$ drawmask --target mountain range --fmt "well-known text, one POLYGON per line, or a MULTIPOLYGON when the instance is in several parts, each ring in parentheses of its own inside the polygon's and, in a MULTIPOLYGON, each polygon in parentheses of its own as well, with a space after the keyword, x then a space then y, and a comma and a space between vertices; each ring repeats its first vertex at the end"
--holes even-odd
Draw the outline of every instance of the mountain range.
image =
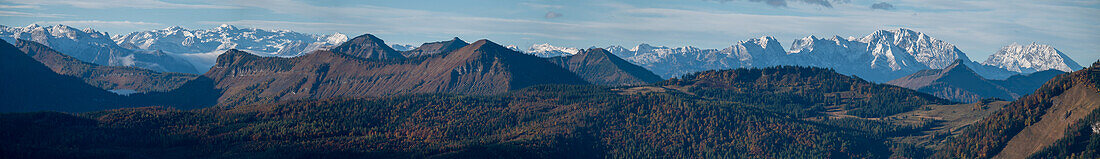
POLYGON ((44 45, 31 41, 19 39, 11 43, 21 51, 58 74, 75 77, 82 79, 88 84, 105 90, 116 91, 120 91, 132 93, 151 92, 163 92, 178 88, 182 84, 195 78, 197 75, 193 74, 170 72, 158 72, 142 68, 125 66, 106 66, 85 62, 54 50, 44 45))
MULTIPOLYGON (((993 79, 1005 79, 1013 75, 1031 73, 1044 70, 1055 69, 1066 72, 1075 70, 1082 67, 1049 45, 1033 44, 1026 46, 1010 45, 992 55, 983 63, 974 62, 954 45, 932 37, 927 34, 903 28, 890 30, 880 30, 861 37, 846 37, 835 36, 824 38, 813 36, 795 40, 789 48, 785 49, 774 37, 762 37, 737 42, 729 47, 721 49, 702 49, 690 46, 675 48, 642 44, 632 48, 627 48, 620 46, 609 46, 603 48, 628 61, 644 67, 665 78, 669 78, 704 70, 792 65, 832 68, 843 74, 854 75, 876 82, 887 82, 922 70, 935 69, 942 69, 959 59, 984 78, 993 79)), ((528 53, 548 57, 569 55, 576 48, 558 47, 543 44, 532 46, 528 53)))
MULTIPOLYGON (((232 48, 218 54, 214 64, 202 75, 154 71, 138 67, 101 65, 82 60, 46 44, 24 39, 0 44, 0 98, 5 101, 0 113, 0 129, 13 130, 0 133, 0 147, 0 158, 130 157, 241 158, 245 157, 500 158, 550 157, 563 158, 981 158, 1061 158, 1098 156, 1092 149, 1100 137, 1094 130, 1100 121, 1099 89, 1100 61, 1083 70, 1065 74, 1047 62, 1013 62, 1022 72, 1034 68, 1035 73, 1015 74, 1002 80, 983 77, 979 70, 992 69, 1016 72, 993 64, 974 63, 952 45, 906 29, 880 31, 862 38, 803 38, 788 52, 771 36, 744 40, 724 49, 672 48, 643 44, 631 49, 616 47, 584 49, 543 57, 484 39, 469 43, 457 38, 398 50, 375 35, 365 34, 331 47, 292 57, 272 56, 232 48), (654 72, 690 72, 666 80, 654 72), (873 80, 910 72, 885 84, 873 80), (106 90, 136 90, 126 96, 106 90), (987 100, 991 98, 1020 98, 1014 101, 987 100), (649 62, 650 69, 630 59, 649 62), (81 113, 33 112, 29 111, 61 111, 81 113)), ((1023 49, 996 56, 1044 61, 1057 61, 1051 49, 1023 49)), ((548 46, 538 50, 562 49, 548 46)))
POLYGON ((204 30, 191 30, 176 26, 158 30, 142 31, 121 35, 116 35, 110 38, 120 46, 128 49, 150 51, 162 51, 188 60, 194 64, 198 70, 207 70, 213 63, 217 55, 229 49, 245 50, 251 53, 263 56, 271 56, 290 57, 299 56, 317 50, 328 49, 348 40, 348 36, 338 33, 323 35, 317 35, 301 33, 288 30, 269 30, 254 28, 239 28, 233 25, 223 24, 218 27, 204 30))
POLYGON ((221 91, 218 104, 245 105, 253 103, 268 103, 285 100, 318 99, 337 97, 367 97, 399 94, 440 92, 470 94, 496 94, 538 84, 586 84, 587 82, 565 69, 540 58, 512 51, 490 41, 481 40, 452 51, 419 58, 407 59, 373 35, 367 34, 355 38, 334 48, 330 51, 318 51, 302 56, 290 58, 257 56, 243 51, 233 49, 219 56, 217 64, 208 72, 201 75, 212 80, 199 82, 213 82, 214 89, 221 91))
POLYGON ((7 41, 15 41, 19 39, 27 40, 42 44, 83 61, 108 66, 131 66, 149 69, 160 72, 174 72, 195 73, 199 72, 192 64, 184 60, 174 57, 160 51, 136 51, 124 48, 116 44, 107 34, 90 29, 79 30, 71 27, 62 25, 46 26, 41 26, 33 24, 25 27, 16 27, 0 26, 0 39, 7 41))

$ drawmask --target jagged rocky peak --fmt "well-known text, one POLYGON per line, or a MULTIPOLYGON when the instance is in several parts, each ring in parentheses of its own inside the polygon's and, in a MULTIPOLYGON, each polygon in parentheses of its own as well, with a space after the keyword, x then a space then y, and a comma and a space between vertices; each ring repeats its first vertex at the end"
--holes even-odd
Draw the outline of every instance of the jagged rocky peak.
POLYGON ((915 60, 931 68, 937 69, 944 68, 956 59, 971 60, 963 53, 957 49, 955 45, 931 37, 923 33, 904 28, 889 30, 880 30, 860 40, 859 42, 875 44, 887 44, 896 46, 915 58, 915 60))
POLYGON ((1013 43, 1004 47, 995 53, 991 55, 982 64, 994 66, 1015 72, 1024 73, 1029 73, 1053 69, 1066 72, 1070 72, 1082 68, 1078 63, 1074 61, 1063 53, 1051 46, 1036 43, 1032 43, 1027 45, 1021 45, 1017 43, 1013 43))

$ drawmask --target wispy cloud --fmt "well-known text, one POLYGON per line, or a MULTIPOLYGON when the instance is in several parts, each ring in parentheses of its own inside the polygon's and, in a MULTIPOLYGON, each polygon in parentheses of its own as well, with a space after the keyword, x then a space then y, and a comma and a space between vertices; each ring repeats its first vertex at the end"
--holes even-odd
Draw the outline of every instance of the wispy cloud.
POLYGON ((33 13, 14 11, 0 11, 0 16, 22 17, 26 17, 47 18, 54 18, 65 17, 69 15, 61 14, 57 14, 37 13, 33 13))
MULTIPOLYGON (((845 3, 849 3, 851 0, 747 0, 745 1, 763 3, 775 7, 788 7, 788 2, 796 2, 806 4, 819 6, 828 8, 832 8, 836 4, 845 3)), ((737 1, 739 0, 706 0, 704 1, 728 2, 737 1)))
POLYGON ((129 25, 138 26, 159 25, 164 25, 160 23, 143 22, 125 21, 112 21, 90 20, 81 20, 79 21, 39 21, 34 23, 55 24, 67 24, 90 25, 129 25))
POLYGON ((562 5, 538 4, 539 3, 521 2, 520 5, 522 5, 534 8, 541 9, 561 9, 566 7, 562 5))
POLYGON ((39 8, 38 6, 30 5, 0 5, 0 8, 7 9, 26 9, 39 8))
POLYGON ((132 8, 155 9, 180 8, 187 9, 231 9, 236 7, 229 6, 202 4, 196 4, 174 3, 166 2, 158 0, 5 0, 9 2, 20 4, 37 6, 42 5, 66 5, 81 8, 95 8, 99 9, 106 8, 132 8))
POLYGON ((96 28, 111 27, 118 28, 141 29, 148 29, 152 27, 164 26, 164 24, 158 23, 147 22, 133 21, 113 21, 91 20, 80 20, 78 21, 40 21, 34 22, 35 24, 50 25, 58 24, 67 25, 79 28, 96 28))
POLYGON ((372 27, 372 25, 366 24, 333 23, 321 22, 307 22, 285 21, 257 20, 238 20, 236 21, 200 21, 199 24, 209 24, 214 25, 225 24, 255 28, 274 30, 294 29, 294 31, 311 32, 335 32, 338 30, 360 30, 364 28, 372 27))

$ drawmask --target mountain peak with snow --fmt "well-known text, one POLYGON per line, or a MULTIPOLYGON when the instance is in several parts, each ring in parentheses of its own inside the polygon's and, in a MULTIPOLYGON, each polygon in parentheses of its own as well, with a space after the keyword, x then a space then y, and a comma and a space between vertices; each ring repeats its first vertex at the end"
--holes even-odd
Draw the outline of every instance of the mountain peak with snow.
POLYGON ((1049 45, 1038 44, 1033 42, 1027 45, 1022 45, 1017 43, 1013 43, 1004 47, 995 53, 991 55, 982 64, 994 66, 1015 72, 1024 73, 1029 73, 1053 69, 1066 72, 1070 72, 1082 68, 1079 64, 1071 59, 1063 53, 1049 45))

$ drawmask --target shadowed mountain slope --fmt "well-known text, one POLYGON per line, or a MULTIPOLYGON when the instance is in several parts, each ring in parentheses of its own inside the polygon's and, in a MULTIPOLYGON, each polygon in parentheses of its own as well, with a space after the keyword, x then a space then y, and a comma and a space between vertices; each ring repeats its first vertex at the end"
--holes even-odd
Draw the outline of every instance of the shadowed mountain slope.
POLYGON ((658 82, 664 79, 643 68, 622 59, 610 53, 603 49, 596 48, 581 51, 574 55, 548 58, 548 60, 561 66, 575 73, 593 84, 617 86, 618 85, 640 85, 658 82))
POLYGON ((1057 76, 1047 82, 1032 94, 1014 101, 998 112, 972 125, 967 131, 953 139, 936 154, 938 158, 1025 158, 1029 157, 1040 158, 1095 158, 1100 156, 1095 143, 1100 143, 1100 134, 1095 131, 1100 122, 1100 72, 1100 60, 1088 68, 1057 76))
POLYGON ((166 72, 162 73, 136 67, 116 66, 105 66, 81 61, 72 57, 58 52, 44 45, 39 44, 34 41, 20 40, 14 42, 13 45, 39 62, 45 65, 58 74, 77 77, 82 79, 87 83, 100 88, 108 90, 133 90, 137 92, 166 91, 177 88, 184 83, 198 76, 194 74, 166 72))
POLYGON ((448 53, 461 48, 469 44, 459 38, 455 37, 454 39, 447 41, 441 41, 437 42, 425 43, 420 46, 408 51, 401 52, 405 57, 412 58, 420 56, 434 55, 437 54, 448 53))
POLYGON ((969 103, 976 102, 986 98, 996 98, 1012 100, 1031 93, 1040 85, 1054 76, 1061 73, 1059 70, 1049 70, 1027 75, 1015 75, 1005 80, 991 80, 984 78, 972 70, 959 59, 956 62, 942 69, 937 69, 923 70, 913 74, 887 82, 889 84, 900 86, 935 95, 935 96, 956 101, 969 103))
POLYGON ((0 80, 0 101, 4 101, 0 108, 0 112, 19 112, 48 110, 74 112, 97 110, 104 110, 110 108, 117 108, 121 106, 123 97, 87 84, 79 78, 57 74, 45 66, 7 42, 0 40, 0 74, 5 75, 0 80))

